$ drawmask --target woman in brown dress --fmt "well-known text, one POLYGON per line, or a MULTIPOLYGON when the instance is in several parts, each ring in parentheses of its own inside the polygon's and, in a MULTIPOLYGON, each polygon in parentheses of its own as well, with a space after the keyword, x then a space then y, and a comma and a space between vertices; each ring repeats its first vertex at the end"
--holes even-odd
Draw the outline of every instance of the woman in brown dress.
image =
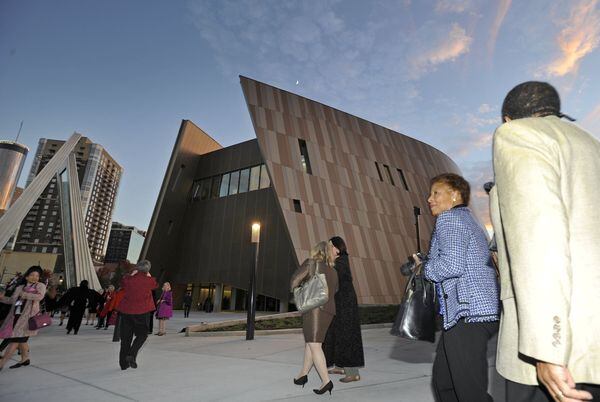
POLYGON ((295 384, 304 386, 308 380, 308 373, 314 365, 322 381, 321 388, 312 390, 318 394, 322 394, 333 389, 333 385, 329 377, 325 357, 321 347, 328 329, 335 315, 335 300, 334 296, 338 286, 337 272, 333 269, 332 247, 331 243, 319 242, 311 251, 310 256, 292 276, 291 285, 292 290, 313 275, 318 271, 325 274, 328 286, 329 298, 326 304, 303 314, 303 331, 305 342, 304 364, 298 377, 293 379, 295 384))

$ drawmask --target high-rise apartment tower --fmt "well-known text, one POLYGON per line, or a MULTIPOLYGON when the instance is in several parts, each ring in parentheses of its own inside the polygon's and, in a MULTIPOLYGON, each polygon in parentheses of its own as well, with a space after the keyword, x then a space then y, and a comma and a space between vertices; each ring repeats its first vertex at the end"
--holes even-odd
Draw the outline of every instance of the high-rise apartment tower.
MULTIPOLYGON (((87 239, 93 261, 98 264, 102 263, 108 240, 115 200, 123 169, 101 145, 94 143, 86 137, 82 137, 74 150, 76 157, 87 239)), ((55 176, 45 189, 23 221, 17 239, 15 250, 22 251, 60 254, 55 270, 60 272, 64 269, 62 225, 61 224, 61 194, 65 193, 60 178, 55 176)), ((58 151, 65 141, 41 138, 27 179, 27 186, 58 151)))

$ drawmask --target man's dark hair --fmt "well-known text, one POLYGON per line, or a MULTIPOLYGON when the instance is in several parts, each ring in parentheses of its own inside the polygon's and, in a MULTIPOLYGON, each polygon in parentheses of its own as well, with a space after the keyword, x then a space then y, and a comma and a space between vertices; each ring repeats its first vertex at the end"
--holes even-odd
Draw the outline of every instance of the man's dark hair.
POLYGON ((506 116, 512 120, 530 117, 541 117, 553 115, 560 117, 566 117, 573 121, 570 117, 563 115, 560 111, 561 104, 559 94, 553 86, 546 82, 532 81, 528 81, 518 85, 509 91, 504 100, 502 107, 502 120, 504 123, 506 116))
POLYGON ((430 187, 437 183, 443 183, 449 186, 453 190, 458 191, 461 195, 462 200, 465 205, 468 205, 470 201, 470 186, 468 182, 462 176, 452 173, 445 173, 434 177, 430 181, 430 187))

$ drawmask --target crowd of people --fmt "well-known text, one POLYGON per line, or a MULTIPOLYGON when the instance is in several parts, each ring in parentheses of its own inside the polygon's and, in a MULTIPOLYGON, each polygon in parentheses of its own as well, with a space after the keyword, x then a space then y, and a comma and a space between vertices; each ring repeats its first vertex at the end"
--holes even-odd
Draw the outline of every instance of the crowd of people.
MULTIPOLYGON (((596 311, 600 301, 600 210, 594 206, 596 185, 600 182, 600 143, 588 133, 563 119, 573 120, 561 112, 559 94, 550 84, 539 82, 526 82, 510 90, 502 105, 502 123, 494 135, 493 159, 495 183, 486 187, 490 197, 490 211, 495 233, 492 243, 469 207, 472 192, 469 183, 457 173, 443 173, 431 178, 428 203, 435 222, 427 256, 413 255, 415 266, 422 267, 424 277, 435 285, 442 326, 432 370, 432 389, 437 401, 493 401, 488 392, 487 348, 490 339, 499 332, 496 369, 505 379, 508 402, 542 401, 568 402, 600 399, 600 344, 595 337, 600 333, 600 317, 596 311)), ((61 326, 68 311, 67 334, 78 333, 87 308, 86 325, 93 325, 97 314, 96 330, 115 325, 114 340, 120 340, 119 364, 122 370, 137 368, 137 356, 152 329, 153 318, 159 320, 158 336, 166 334, 166 321, 173 316, 173 295, 169 281, 164 283, 159 297, 153 298, 159 283, 150 275, 150 261, 142 260, 121 278, 119 289, 109 285, 101 294, 89 288, 87 280, 59 295, 55 288, 46 290, 41 267, 32 267, 0 293, 0 302, 6 304, 0 328, 1 349, 7 349, 0 361, 0 371, 18 349, 22 358, 10 368, 30 365, 28 339, 38 334, 27 323, 43 309, 59 313, 61 326)), ((322 381, 315 394, 331 393, 334 385, 330 375, 342 375, 341 383, 359 382, 365 362, 358 305, 347 245, 338 235, 316 244, 290 280, 293 293, 311 283, 315 305, 303 310, 304 361, 293 383, 305 387, 313 366, 322 381)), ((188 317, 193 300, 190 291, 183 296, 184 317, 188 317)))

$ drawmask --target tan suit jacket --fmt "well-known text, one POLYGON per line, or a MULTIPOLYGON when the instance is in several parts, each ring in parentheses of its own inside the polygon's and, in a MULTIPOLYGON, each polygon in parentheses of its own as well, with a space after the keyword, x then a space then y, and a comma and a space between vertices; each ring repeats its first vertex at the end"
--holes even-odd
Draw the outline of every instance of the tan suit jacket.
POLYGON ((496 185, 490 194, 492 220, 497 241, 501 280, 501 298, 503 307, 497 356, 497 370, 504 378, 523 384, 537 384, 534 359, 567 366, 577 383, 600 384, 600 142, 575 125, 551 116, 513 120, 499 127, 494 135, 494 168, 496 185))

